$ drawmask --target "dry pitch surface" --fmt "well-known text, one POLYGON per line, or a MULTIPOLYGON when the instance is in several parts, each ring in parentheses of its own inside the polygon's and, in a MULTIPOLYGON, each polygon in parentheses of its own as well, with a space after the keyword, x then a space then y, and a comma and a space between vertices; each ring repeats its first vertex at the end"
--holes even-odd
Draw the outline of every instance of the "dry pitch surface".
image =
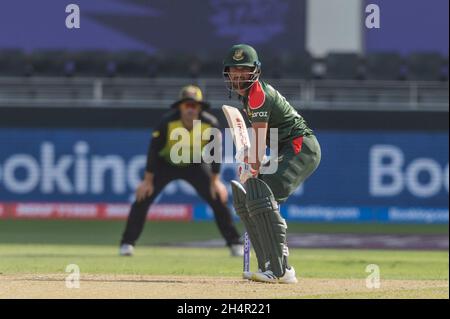
POLYGON ((298 284, 292 285, 268 284, 251 282, 243 279, 223 277, 178 276, 109 275, 83 275, 80 279, 80 288, 66 288, 65 276, 60 274, 50 275, 24 275, 0 275, 0 298, 65 298, 151 298, 157 299, 200 298, 215 298, 226 299, 237 298, 241 299, 250 298, 379 298, 432 298, 449 298, 449 282, 445 280, 382 280, 380 289, 367 289, 365 279, 315 279, 310 278, 300 279, 298 284))
MULTIPOLYGON (((222 247, 179 247, 176 243, 204 242, 218 237, 215 223, 149 223, 133 258, 119 257, 117 244, 124 222, 30 221, 4 221, 0 222, 0 298, 178 298, 182 299, 193 298, 293 298, 449 298, 448 249, 433 251, 424 250, 326 249, 291 248, 289 261, 296 269, 299 283, 295 285, 279 285, 250 282, 241 278, 242 258, 230 258, 228 249, 222 247), (379 265, 381 282, 379 290, 366 288, 367 265, 379 265), (81 280, 79 289, 66 288, 67 265, 79 265, 81 280)), ((383 231, 395 234, 443 234, 448 236, 448 228, 444 224, 445 229, 427 230, 382 227, 383 231)), ((348 225, 341 229, 334 225, 330 232, 340 231, 347 233, 377 234, 379 225, 370 225, 375 229, 355 229, 356 225, 348 225)), ((318 229, 319 225, 303 229, 295 228, 307 226, 292 224, 291 232, 303 234, 321 231, 326 233, 328 229, 318 229)), ((251 263, 253 271, 257 262, 252 253, 251 263)))

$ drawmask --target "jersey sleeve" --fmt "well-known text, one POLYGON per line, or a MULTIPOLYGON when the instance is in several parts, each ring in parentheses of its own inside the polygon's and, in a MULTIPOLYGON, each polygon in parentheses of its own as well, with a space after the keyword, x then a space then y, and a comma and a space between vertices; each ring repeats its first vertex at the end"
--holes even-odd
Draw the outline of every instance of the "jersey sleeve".
POLYGON ((252 123, 257 122, 268 122, 269 120, 272 109, 270 101, 270 97, 268 95, 264 90, 260 82, 258 80, 252 87, 249 93, 248 100, 248 106, 250 111, 248 115, 249 119, 252 123))

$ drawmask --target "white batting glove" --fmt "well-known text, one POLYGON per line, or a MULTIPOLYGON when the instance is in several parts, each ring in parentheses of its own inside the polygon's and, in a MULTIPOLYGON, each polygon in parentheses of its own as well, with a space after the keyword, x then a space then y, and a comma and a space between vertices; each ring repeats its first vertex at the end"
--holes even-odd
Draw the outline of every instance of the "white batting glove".
POLYGON ((244 184, 247 180, 249 178, 256 177, 257 175, 257 171, 252 168, 250 164, 244 163, 240 163, 238 167, 238 171, 239 177, 241 184, 244 184))
MULTIPOLYGON (((245 147, 236 153, 235 158, 237 162, 242 163, 246 162, 245 159, 248 158, 249 154, 249 148, 247 147, 245 147)), ((267 163, 270 159, 271 158, 266 155, 264 155, 261 161, 261 165, 263 165, 267 163)))
POLYGON ((245 146, 247 147, 244 147, 237 152, 236 153, 235 158, 237 162, 244 163, 246 158, 249 154, 249 147, 245 146))

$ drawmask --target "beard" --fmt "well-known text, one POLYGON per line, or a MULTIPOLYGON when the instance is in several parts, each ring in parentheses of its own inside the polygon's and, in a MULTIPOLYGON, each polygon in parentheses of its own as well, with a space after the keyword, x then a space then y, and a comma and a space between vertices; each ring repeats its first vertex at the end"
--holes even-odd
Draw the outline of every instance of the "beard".
POLYGON ((231 80, 231 85, 234 90, 241 91, 247 90, 251 85, 251 81, 250 83, 249 80, 242 80, 238 79, 240 80, 234 80, 236 81, 231 80))

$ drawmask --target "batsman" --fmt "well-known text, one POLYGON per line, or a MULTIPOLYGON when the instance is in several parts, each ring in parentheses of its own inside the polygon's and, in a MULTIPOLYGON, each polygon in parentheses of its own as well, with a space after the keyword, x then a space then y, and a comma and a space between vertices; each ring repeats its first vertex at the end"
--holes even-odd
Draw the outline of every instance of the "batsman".
POLYGON ((253 141, 262 141, 262 143, 252 143, 247 153, 240 155, 248 168, 240 171, 242 184, 232 180, 233 205, 245 226, 256 255, 259 271, 244 273, 244 278, 259 282, 282 283, 298 283, 294 268, 288 264, 289 251, 287 245, 287 224, 280 214, 280 206, 317 168, 321 159, 321 149, 318 141, 304 119, 288 101, 273 87, 260 79, 261 71, 261 63, 254 48, 245 44, 237 44, 230 49, 223 62, 223 73, 228 89, 232 92, 236 92, 255 134, 253 141), (278 130, 278 156, 262 164, 266 148, 270 143, 270 129, 278 130), (264 166, 269 165, 270 161, 279 161, 275 173, 264 174, 264 166), (250 177, 242 179, 242 175, 250 177))

